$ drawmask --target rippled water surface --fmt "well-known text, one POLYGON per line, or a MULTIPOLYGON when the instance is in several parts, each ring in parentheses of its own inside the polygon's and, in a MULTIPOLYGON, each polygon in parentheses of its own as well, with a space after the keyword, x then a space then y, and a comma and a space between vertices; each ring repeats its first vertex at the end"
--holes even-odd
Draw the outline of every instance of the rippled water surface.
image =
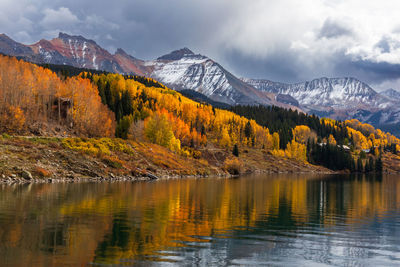
POLYGON ((292 266, 400 266, 400 176, 366 177, 293 175, 295 176, 261 176, 232 179, 211 178, 129 183, 57 184, 6 186, 0 187, 0 266, 126 266, 191 265, 292 266))

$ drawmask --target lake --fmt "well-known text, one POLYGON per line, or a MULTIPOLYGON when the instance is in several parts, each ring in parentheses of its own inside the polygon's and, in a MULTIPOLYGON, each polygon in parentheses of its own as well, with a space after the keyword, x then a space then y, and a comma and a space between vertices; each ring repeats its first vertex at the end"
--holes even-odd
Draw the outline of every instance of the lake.
POLYGON ((136 182, 16 185, 0 187, 0 257, 2 266, 172 266, 177 265, 224 266, 228 265, 253 266, 261 265, 284 266, 385 266, 400 265, 400 176, 371 177, 367 176, 317 176, 302 174, 298 175, 267 175, 242 177, 233 179, 223 178, 181 179, 150 182, 136 182))

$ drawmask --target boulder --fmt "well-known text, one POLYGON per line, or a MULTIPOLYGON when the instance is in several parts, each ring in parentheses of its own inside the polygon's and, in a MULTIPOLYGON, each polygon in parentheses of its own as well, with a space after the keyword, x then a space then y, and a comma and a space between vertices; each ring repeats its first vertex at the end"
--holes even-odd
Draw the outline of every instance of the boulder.
POLYGON ((27 171, 24 170, 21 175, 22 175, 22 177, 26 180, 32 180, 33 178, 31 173, 27 171))

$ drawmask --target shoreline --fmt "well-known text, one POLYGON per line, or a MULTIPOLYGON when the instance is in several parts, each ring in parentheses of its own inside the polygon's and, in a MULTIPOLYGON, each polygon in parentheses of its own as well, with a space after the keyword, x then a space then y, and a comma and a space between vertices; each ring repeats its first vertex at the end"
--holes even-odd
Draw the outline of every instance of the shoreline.
POLYGON ((150 175, 137 177, 131 176, 114 176, 116 175, 105 177, 81 177, 67 178, 69 177, 61 178, 38 178, 26 179, 20 176, 10 177, 0 177, 0 185, 10 185, 35 184, 48 184, 55 183, 53 184, 64 183, 101 183, 106 182, 110 183, 117 182, 122 182, 163 181, 173 179, 198 179, 221 178, 235 178, 247 176, 258 175, 280 175, 289 174, 293 175, 298 174, 323 175, 338 175, 343 173, 335 172, 316 172, 310 171, 292 172, 288 171, 284 172, 270 172, 259 170, 261 171, 250 173, 244 173, 237 175, 226 174, 220 175, 210 175, 206 176, 202 175, 185 175, 165 176, 157 177, 154 175, 150 175))
MULTIPOLYGON (((9 137, 5 138, 0 136, 0 184, 6 185, 19 184, 103 182, 126 182, 194 178, 225 177, 235 177, 239 175, 286 174, 309 174, 313 175, 350 174, 347 172, 333 171, 323 167, 283 157, 276 157, 267 151, 254 149, 235 157, 228 151, 211 146, 201 150, 200 157, 196 158, 176 154, 163 147, 152 144, 119 139, 86 139, 76 138, 80 143, 81 147, 73 148, 66 147, 63 142, 67 139, 59 138, 33 137, 9 137), (106 145, 107 154, 94 154, 82 149, 89 144, 94 148, 98 145, 106 145), (225 163, 233 160, 240 161, 232 167, 225 163)), ((399 174, 389 169, 387 173, 399 174)))

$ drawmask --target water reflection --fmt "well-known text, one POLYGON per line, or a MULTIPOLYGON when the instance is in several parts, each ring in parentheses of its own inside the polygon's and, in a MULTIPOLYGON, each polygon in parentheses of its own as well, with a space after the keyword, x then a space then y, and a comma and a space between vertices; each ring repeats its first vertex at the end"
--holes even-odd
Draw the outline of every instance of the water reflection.
POLYGON ((255 265, 273 264, 291 266, 319 264, 336 265, 387 265, 400 264, 400 177, 333 176, 327 177, 293 176, 269 176, 245 177, 237 179, 189 179, 138 183, 38 185, 4 186, 0 188, 0 257, 5 265, 19 266, 104 265, 154 265, 170 263, 209 265, 255 265))

